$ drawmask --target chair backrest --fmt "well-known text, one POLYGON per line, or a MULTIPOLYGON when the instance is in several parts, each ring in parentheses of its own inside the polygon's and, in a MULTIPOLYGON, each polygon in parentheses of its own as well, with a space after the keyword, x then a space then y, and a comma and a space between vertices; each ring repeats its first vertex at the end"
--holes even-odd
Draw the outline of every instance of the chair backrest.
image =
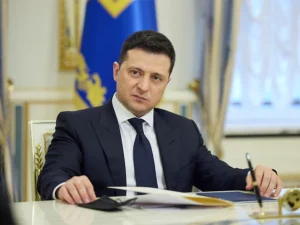
POLYGON ((32 201, 36 201, 41 200, 41 198, 37 191, 37 179, 44 165, 45 161, 45 156, 52 139, 55 128, 55 120, 46 120, 44 121, 30 121, 29 124, 31 144, 31 150, 29 156, 30 156, 29 163, 30 172, 29 174, 31 182, 30 183, 31 196, 32 201))

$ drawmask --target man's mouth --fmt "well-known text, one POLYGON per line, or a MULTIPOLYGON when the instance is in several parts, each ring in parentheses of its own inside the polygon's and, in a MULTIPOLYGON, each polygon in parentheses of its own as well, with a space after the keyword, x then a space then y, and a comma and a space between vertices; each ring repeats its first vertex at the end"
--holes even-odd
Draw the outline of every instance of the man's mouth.
POLYGON ((141 96, 137 95, 133 95, 134 97, 144 101, 147 101, 147 99, 141 96))

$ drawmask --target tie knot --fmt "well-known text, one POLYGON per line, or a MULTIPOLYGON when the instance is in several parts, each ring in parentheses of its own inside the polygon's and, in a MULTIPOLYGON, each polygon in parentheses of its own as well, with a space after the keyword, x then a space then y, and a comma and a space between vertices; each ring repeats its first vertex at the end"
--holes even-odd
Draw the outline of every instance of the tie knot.
POLYGON ((143 125, 142 127, 143 122, 145 122, 143 119, 133 118, 128 120, 129 122, 133 127, 136 131, 138 133, 143 133, 143 125))

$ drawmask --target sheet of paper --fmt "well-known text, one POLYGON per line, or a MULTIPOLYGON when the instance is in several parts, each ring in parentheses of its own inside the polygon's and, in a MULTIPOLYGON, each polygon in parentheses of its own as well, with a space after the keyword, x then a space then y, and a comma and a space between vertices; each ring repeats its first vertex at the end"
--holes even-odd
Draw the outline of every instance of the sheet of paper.
POLYGON ((173 191, 157 189, 156 188, 138 187, 108 187, 108 188, 125 190, 143 193, 147 193, 144 195, 138 195, 137 198, 136 203, 141 204, 152 204, 175 205, 192 205, 213 206, 232 206, 234 203, 220 199, 203 196, 197 196, 196 194, 192 194, 173 191))

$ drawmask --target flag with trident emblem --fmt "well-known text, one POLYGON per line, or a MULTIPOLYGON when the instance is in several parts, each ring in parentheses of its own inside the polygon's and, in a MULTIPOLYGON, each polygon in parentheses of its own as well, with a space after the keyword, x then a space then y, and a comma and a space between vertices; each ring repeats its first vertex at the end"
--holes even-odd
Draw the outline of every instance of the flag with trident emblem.
POLYGON ((113 79, 113 74, 112 67, 114 61, 118 61, 118 57, 120 52, 123 41, 131 34, 137 31, 144 30, 157 30, 156 19, 155 4, 155 0, 89 0, 86 4, 86 9, 79 57, 78 60, 77 74, 75 84, 75 103, 78 108, 82 108, 98 106, 103 104, 110 100, 115 91, 115 83, 113 79))

